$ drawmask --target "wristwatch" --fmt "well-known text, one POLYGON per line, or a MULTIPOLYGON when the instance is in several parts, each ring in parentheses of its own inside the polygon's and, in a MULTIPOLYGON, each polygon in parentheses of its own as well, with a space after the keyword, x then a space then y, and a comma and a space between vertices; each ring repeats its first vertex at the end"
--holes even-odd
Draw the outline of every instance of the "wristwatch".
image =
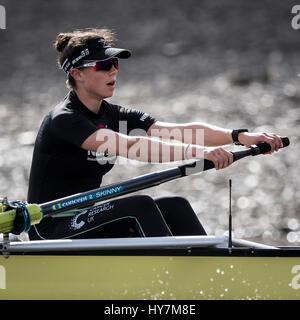
POLYGON ((244 145, 240 143, 238 139, 238 137, 239 133, 244 132, 248 132, 248 129, 236 129, 232 131, 232 138, 235 145, 244 145))

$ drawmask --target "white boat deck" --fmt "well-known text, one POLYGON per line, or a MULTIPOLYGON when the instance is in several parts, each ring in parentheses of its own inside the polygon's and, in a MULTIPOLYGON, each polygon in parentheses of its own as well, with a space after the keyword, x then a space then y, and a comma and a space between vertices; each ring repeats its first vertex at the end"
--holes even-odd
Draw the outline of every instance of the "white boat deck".
MULTIPOLYGON (((181 236, 179 237, 160 237, 138 238, 121 238, 99 239, 72 239, 52 240, 30 241, 14 241, 10 242, 4 246, 2 244, 0 251, 17 252, 38 252, 61 251, 80 251, 103 250, 122 250, 155 249, 167 249, 171 248, 176 249, 204 248, 208 247, 223 248, 228 248, 228 237, 202 236, 181 236)), ((261 244, 254 242, 237 239, 232 239, 232 244, 233 248, 238 247, 242 247, 258 249, 278 249, 277 247, 261 244)))

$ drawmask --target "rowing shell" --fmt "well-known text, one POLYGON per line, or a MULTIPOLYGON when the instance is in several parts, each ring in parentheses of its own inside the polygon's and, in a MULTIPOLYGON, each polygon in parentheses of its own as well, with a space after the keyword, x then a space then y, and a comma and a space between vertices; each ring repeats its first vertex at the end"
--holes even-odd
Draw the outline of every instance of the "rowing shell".
POLYGON ((228 237, 192 236, 190 237, 169 237, 110 239, 66 240, 11 242, 5 250, 9 251, 9 259, 0 256, 0 299, 90 299, 113 300, 146 299, 181 300, 220 299, 300 299, 300 247, 273 247, 233 238, 233 248, 227 248, 228 237))

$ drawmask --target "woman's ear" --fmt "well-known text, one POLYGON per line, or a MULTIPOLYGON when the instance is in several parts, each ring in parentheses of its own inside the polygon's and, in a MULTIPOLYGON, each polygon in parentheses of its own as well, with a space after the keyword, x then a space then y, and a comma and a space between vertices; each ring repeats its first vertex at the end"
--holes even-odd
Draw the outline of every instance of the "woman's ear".
POLYGON ((70 70, 70 74, 74 79, 75 80, 81 82, 83 82, 82 72, 79 70, 75 68, 74 68, 70 70))

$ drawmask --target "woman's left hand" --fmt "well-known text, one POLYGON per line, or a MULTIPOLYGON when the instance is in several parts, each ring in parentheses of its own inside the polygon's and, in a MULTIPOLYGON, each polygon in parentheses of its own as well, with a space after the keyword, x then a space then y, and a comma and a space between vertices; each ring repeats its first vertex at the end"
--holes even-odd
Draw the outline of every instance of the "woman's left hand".
POLYGON ((278 151, 281 146, 282 148, 282 142, 281 137, 275 134, 271 133, 253 133, 241 132, 238 137, 239 141, 247 147, 249 147, 252 145, 264 142, 268 143, 271 147, 271 151, 264 154, 271 154, 275 151, 278 151))

